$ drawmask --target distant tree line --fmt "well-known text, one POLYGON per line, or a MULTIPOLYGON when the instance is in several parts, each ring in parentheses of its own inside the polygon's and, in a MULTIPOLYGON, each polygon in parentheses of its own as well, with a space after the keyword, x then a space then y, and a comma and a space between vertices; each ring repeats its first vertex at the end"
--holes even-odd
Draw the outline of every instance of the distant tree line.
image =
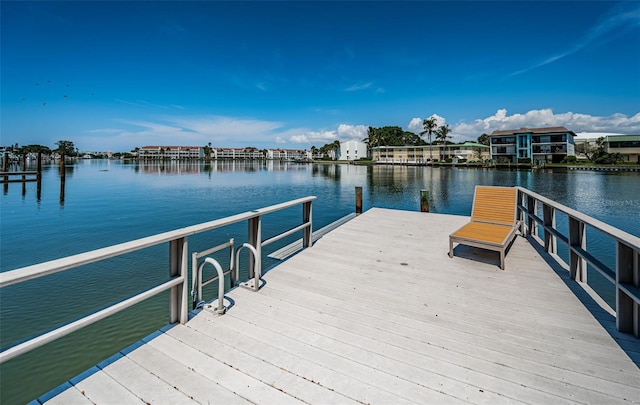
POLYGON ((61 140, 55 143, 58 148, 52 149, 43 145, 36 144, 20 146, 18 143, 6 147, 4 150, 15 155, 23 156, 24 155, 41 153, 44 155, 48 155, 55 153, 63 154, 66 156, 77 156, 78 152, 72 141, 65 140, 61 140))
MULTIPOLYGON (((449 141, 451 130, 448 124, 438 126, 436 119, 434 116, 423 120, 423 131, 418 135, 412 132, 406 131, 397 126, 387 126, 379 128, 368 127, 367 137, 362 140, 367 146, 369 153, 374 147, 383 146, 410 146, 433 145, 438 144, 445 145, 454 143, 449 141), (422 138, 427 137, 427 142, 422 138)), ((489 145, 489 135, 483 133, 477 138, 477 142, 484 145, 489 145)))

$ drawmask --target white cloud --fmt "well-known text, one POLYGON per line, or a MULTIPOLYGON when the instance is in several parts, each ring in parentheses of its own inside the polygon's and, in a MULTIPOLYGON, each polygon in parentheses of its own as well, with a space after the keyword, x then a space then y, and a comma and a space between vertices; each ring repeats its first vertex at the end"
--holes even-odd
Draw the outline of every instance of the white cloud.
POLYGON ((206 116, 184 117, 166 116, 156 121, 142 120, 116 120, 123 128, 112 128, 96 129, 85 131, 97 135, 83 139, 96 150, 105 146, 110 149, 117 145, 121 145, 124 150, 146 145, 203 145, 211 142, 216 146, 246 146, 257 143, 269 144, 273 142, 275 131, 284 125, 280 122, 221 116, 206 116))
POLYGON ((578 52, 594 43, 603 39, 606 42, 611 40, 621 33, 627 32, 634 29, 640 25, 640 7, 637 6, 637 2, 621 2, 615 7, 613 11, 607 18, 600 21, 593 27, 586 27, 585 31, 586 35, 578 42, 571 47, 558 54, 546 58, 542 61, 520 70, 511 73, 510 76, 516 76, 546 65, 578 52))
POLYGON ((353 91, 364 90, 372 86, 373 84, 373 82, 367 82, 369 83, 357 84, 353 85, 345 89, 345 91, 353 91))
POLYGON ((327 143, 334 141, 339 138, 336 131, 314 131, 308 130, 306 131, 289 137, 290 142, 299 144, 310 143, 315 143, 321 146, 327 143))
POLYGON ((297 144, 314 144, 318 147, 336 140, 345 141, 354 139, 361 140, 366 137, 367 133, 368 127, 364 125, 358 125, 340 124, 336 130, 328 130, 316 131, 308 129, 295 129, 287 131, 289 142, 297 144))
MULTIPOLYGON (((228 147, 256 146, 270 148, 280 144, 290 144, 294 147, 306 148, 312 145, 319 146, 338 140, 364 139, 367 135, 368 125, 340 124, 334 129, 291 128, 284 122, 224 116, 206 115, 208 116, 164 116, 157 120, 116 120, 119 127, 104 127, 87 130, 88 137, 83 137, 82 148, 94 150, 131 150, 137 146, 152 145, 204 145, 211 141, 214 147, 228 147)), ((455 142, 467 140, 474 140, 483 133, 489 134, 495 130, 556 126, 564 126, 577 133, 588 132, 635 134, 640 133, 640 113, 630 116, 618 113, 607 116, 597 116, 571 112, 555 113, 550 109, 531 110, 524 113, 508 114, 506 109, 499 109, 493 115, 468 122, 459 122, 451 125, 451 140, 455 142)), ((423 118, 416 117, 409 120, 408 129, 415 133, 421 132, 423 118)), ((445 118, 433 113, 439 126, 446 123, 445 118)))
POLYGON ((337 129, 338 137, 341 141, 356 140, 361 140, 367 136, 368 127, 364 125, 356 125, 340 124, 337 129))
MULTIPOLYGON (((423 124, 424 119, 417 117, 412 118, 407 127, 408 130, 414 133, 419 135, 424 129, 423 124)), ((439 126, 445 125, 446 119, 436 114, 433 114, 427 118, 436 118, 436 125, 439 126)))
POLYGON ((413 118, 412 118, 407 127, 408 130, 416 134, 420 134, 420 133, 423 129, 423 119, 417 117, 413 118))
POLYGON ((569 112, 556 114, 550 109, 531 110, 523 114, 508 115, 506 109, 499 109, 494 115, 468 123, 460 123, 453 125, 451 134, 453 141, 475 139, 483 133, 489 134, 496 130, 542 127, 563 126, 575 132, 640 133, 640 113, 630 116, 618 113, 607 116, 598 116, 569 112))
POLYGON ((97 129, 85 131, 85 132, 90 133, 99 133, 110 134, 114 134, 122 132, 122 130, 121 129, 111 128, 100 128, 102 129, 97 129))

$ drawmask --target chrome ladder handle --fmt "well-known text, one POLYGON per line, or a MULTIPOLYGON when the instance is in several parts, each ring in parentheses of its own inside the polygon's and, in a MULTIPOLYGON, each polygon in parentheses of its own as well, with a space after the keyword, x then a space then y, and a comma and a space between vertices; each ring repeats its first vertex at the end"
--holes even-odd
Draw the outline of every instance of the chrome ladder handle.
POLYGON ((240 283, 241 286, 247 287, 253 289, 253 291, 258 291, 261 277, 261 259, 259 256, 255 247, 248 243, 245 243, 237 249, 235 258, 236 274, 236 280, 240 279, 239 278, 240 260, 240 253, 243 248, 246 248, 250 251, 254 258, 254 267, 253 271, 254 275, 253 286, 248 283, 240 283))

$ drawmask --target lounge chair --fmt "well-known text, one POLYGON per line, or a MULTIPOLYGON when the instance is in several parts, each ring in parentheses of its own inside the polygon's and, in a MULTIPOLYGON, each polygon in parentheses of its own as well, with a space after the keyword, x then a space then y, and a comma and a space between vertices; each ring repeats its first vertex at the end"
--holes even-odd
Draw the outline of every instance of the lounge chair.
POLYGON ((496 251, 500 252, 500 269, 505 270, 505 251, 516 235, 517 223, 517 188, 511 187, 476 186, 475 191, 471 218, 471 222, 451 234, 449 238, 450 249, 449 256, 453 258, 453 244, 457 243, 480 248, 496 251))

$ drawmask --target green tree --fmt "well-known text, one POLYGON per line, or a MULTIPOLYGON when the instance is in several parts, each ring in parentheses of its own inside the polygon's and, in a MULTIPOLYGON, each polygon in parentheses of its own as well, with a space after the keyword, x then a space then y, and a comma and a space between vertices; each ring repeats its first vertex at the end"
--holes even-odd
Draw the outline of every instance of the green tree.
POLYGON ((75 150, 74 143, 71 141, 65 140, 61 140, 55 143, 58 147, 56 151, 67 156, 74 156, 75 150))
POLYGON ((209 143, 203 147, 205 159, 210 161, 212 149, 211 146, 211 142, 207 142, 209 143))
POLYGON ((377 144, 376 135, 376 131, 374 127, 370 126, 369 125, 367 133, 367 137, 363 139, 363 141, 367 146, 367 151, 369 155, 370 156, 371 156, 373 147, 380 146, 377 144))
POLYGON ((590 162, 596 162, 599 158, 601 162, 605 159, 601 159, 606 156, 605 143, 605 137, 599 137, 596 141, 596 147, 594 148, 587 144, 585 144, 585 149, 584 153, 587 158, 590 162))
POLYGON ((490 144, 490 136, 485 133, 484 133, 478 137, 477 140, 478 143, 489 146, 490 144))
POLYGON ((421 145, 426 144, 421 137, 411 132, 402 130, 402 128, 395 126, 385 126, 387 127, 375 128, 375 146, 390 146, 421 145))
MULTIPOLYGON (((421 136, 428 135, 428 143, 431 147, 432 143, 432 136, 437 127, 436 118, 432 116, 433 117, 427 118, 429 119, 424 119, 423 123, 423 127, 424 129, 420 134, 421 136)), ((429 149, 430 161, 433 161, 432 152, 432 148, 430 147, 429 149)))
MULTIPOLYGON (((448 135, 451 131, 451 130, 448 124, 441 126, 435 131, 436 136, 436 140, 439 140, 442 145, 446 145, 447 143, 447 139, 451 137, 448 135)), ((447 157, 449 155, 448 151, 447 153, 447 157)))

